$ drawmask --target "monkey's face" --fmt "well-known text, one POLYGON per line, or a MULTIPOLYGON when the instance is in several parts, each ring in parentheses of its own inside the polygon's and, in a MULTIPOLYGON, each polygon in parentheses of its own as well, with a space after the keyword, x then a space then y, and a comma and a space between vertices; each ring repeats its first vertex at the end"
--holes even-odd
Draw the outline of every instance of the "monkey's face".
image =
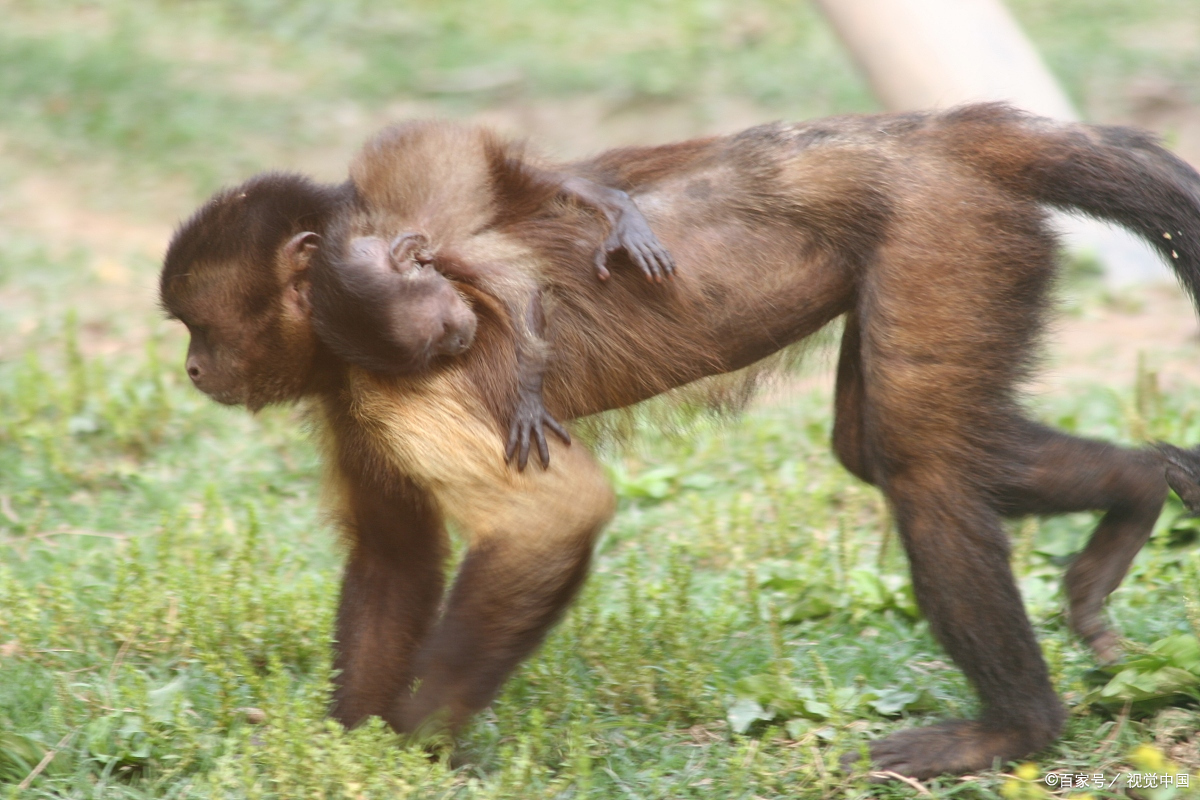
MULTIPOLYGON (((475 313, 454 284, 438 271, 434 257, 425 249, 426 240, 418 234, 403 234, 390 244, 378 237, 361 237, 350 240, 342 267, 344 283, 354 284, 354 295, 362 299, 357 310, 366 322, 366 328, 354 336, 360 350, 349 359, 390 373, 422 370, 439 356, 457 356, 473 343, 477 321, 475 313)), ((346 319, 345 327, 354 324, 346 319)))
POLYGON ((425 267, 421 274, 405 280, 400 292, 394 294, 390 303, 386 338, 390 346, 396 350, 399 360, 413 365, 417 369, 423 368, 439 356, 456 356, 466 351, 474 340, 477 317, 462 296, 447 279, 431 267, 425 267))
POLYGON ((244 325, 225 326, 220 324, 186 323, 190 338, 185 364, 187 374, 197 388, 218 402, 229 405, 243 404, 249 394, 248 363, 242 343, 230 340, 229 333, 231 329, 245 329, 244 325))
POLYGON ((290 284, 281 288, 247 287, 234 270, 211 270, 193 272, 186 281, 178 281, 162 299, 169 314, 184 323, 191 335, 184 368, 196 388, 223 405, 244 405, 254 411, 268 404, 296 400, 305 394, 312 377, 316 343, 308 317, 307 302, 302 286, 290 284))

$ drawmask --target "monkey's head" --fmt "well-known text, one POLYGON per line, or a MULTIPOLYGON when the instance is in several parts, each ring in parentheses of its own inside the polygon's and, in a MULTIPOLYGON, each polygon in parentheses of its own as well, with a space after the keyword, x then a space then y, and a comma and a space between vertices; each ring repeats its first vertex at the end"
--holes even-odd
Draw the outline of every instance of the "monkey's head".
POLYGON ((160 283, 161 302, 168 315, 186 324, 191 337, 185 367, 195 386, 220 403, 244 405, 254 411, 268 404, 296 400, 313 390, 319 371, 318 365, 321 349, 312 325, 309 298, 309 264, 317 235, 341 203, 343 188, 322 186, 298 175, 266 173, 234 188, 217 193, 175 232, 165 258, 160 283))
POLYGON ((456 356, 467 350, 474 338, 478 319, 458 288, 439 271, 427 237, 419 233, 402 233, 390 242, 377 236, 350 236, 333 230, 321 249, 312 269, 312 319, 319 338, 341 359, 374 371, 388 373, 408 373, 424 369, 441 356, 456 356))

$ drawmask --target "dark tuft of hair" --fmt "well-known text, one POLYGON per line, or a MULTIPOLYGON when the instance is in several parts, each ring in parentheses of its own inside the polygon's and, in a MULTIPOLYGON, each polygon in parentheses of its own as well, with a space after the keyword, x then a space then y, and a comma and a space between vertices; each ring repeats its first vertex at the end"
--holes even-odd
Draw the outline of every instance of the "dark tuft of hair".
POLYGON ((262 283, 264 294, 270 294, 274 287, 273 262, 275 251, 292 235, 307 230, 321 233, 338 208, 347 200, 348 185, 322 185, 303 175, 279 172, 266 172, 253 177, 240 185, 217 192, 175 231, 165 256, 159 289, 164 297, 175 278, 209 266, 227 266, 237 259, 243 269, 254 274, 242 274, 253 286, 262 283))

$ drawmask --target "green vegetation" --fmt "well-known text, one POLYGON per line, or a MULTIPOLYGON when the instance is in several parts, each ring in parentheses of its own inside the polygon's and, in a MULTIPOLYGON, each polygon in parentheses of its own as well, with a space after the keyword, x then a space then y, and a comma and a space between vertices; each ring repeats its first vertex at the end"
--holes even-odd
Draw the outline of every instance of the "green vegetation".
POLYGON ((1195 46, 1200 33, 1200 8, 1187 0, 1150 0, 1138 3, 1121 0, 1011 0, 1007 3, 1025 26, 1051 68, 1064 84, 1081 109, 1092 113, 1121 99, 1127 103, 1131 98, 1122 96, 1132 85, 1145 80, 1172 87, 1193 103, 1200 102, 1200 86, 1195 79, 1200 67, 1200 50, 1195 46))
MULTIPOLYGON (((345 733, 322 718, 328 690, 328 640, 337 581, 337 547, 315 510, 316 459, 294 411, 274 410, 253 418, 197 397, 170 366, 179 354, 155 341, 120 365, 82 357, 70 320, 58 334, 63 350, 0 368, 0 464, 4 565, 0 572, 0 780, 17 783, 56 745, 59 750, 27 796, 182 797, 384 797, 401 790, 428 797, 710 796, 819 796, 849 784, 832 769, 838 755, 882 731, 922 722, 924 714, 970 714, 974 701, 960 676, 947 665, 913 606, 905 566, 877 493, 854 482, 827 454, 829 397, 815 391, 723 427, 695 422, 686 436, 643 433, 629 453, 610 456, 623 508, 600 548, 596 574, 570 616, 452 752, 407 749, 380 725, 345 733)), ((1044 759, 1047 768, 1117 773, 1134 745, 1172 740, 1162 731, 1200 723, 1196 710, 1162 707, 1200 696, 1196 646, 1197 525, 1172 504, 1110 609, 1114 621, 1138 643, 1117 682, 1096 674, 1090 653, 1066 632, 1057 594, 1064 560, 1079 548, 1094 519, 1082 515, 1014 526, 1016 566, 1058 684, 1074 707, 1068 735, 1044 759)), ((1150 388, 1135 399, 1102 389, 1043 407, 1043 415, 1066 428, 1187 441, 1200 439, 1195 396, 1164 398, 1150 388)), ((991 797, 1008 778, 990 774, 964 788, 955 778, 933 782, 957 796, 991 797)), ((879 790, 892 797, 912 792, 903 786, 879 790)))
MULTIPOLYGON (((549 0, 292 2, 0 0, 0 483, 0 795, 27 798, 731 797, 916 796, 904 783, 870 788, 835 771, 838 756, 887 731, 973 710, 974 698, 915 612, 903 556, 878 493, 852 480, 828 455, 828 390, 798 390, 731 423, 689 422, 684 436, 645 426, 628 448, 606 453, 622 503, 579 604, 454 748, 412 748, 376 723, 347 734, 326 720, 330 630, 341 556, 319 509, 317 459, 296 410, 271 409, 254 417, 207 402, 181 375, 182 338, 153 308, 154 257, 106 238, 110 219, 161 229, 217 185, 258 168, 343 160, 390 106, 458 115, 594 97, 611 114, 647 115, 682 106, 703 131, 727 97, 754 104, 764 118, 870 109, 873 103, 817 15, 803 3, 549 0), (25 223, 26 179, 49 176, 62 183, 67 211, 105 214, 99 233, 25 223), (102 267, 117 252, 128 291, 102 267)), ((1014 560, 1055 681, 1073 709, 1067 735, 1021 774, 936 779, 927 789, 940 798, 1044 797, 1040 773, 1197 770, 1200 686, 1200 527, 1173 501, 1109 610, 1114 624, 1130 638, 1128 661, 1105 673, 1064 627, 1059 587, 1063 566, 1095 522, 1091 514, 1013 524, 1014 560)), ((1115 83, 1147 74, 1197 86, 1197 51, 1157 45, 1153 33, 1200 26, 1193 0, 1018 1, 1012 4, 1084 105, 1115 83)), ((1161 394, 1147 371, 1130 387, 1089 386, 1038 401, 1039 416, 1068 430, 1125 441, 1200 442, 1197 393, 1161 394)), ((1078 304, 1104 302, 1090 289, 1078 304)))
MULTIPOLYGON (((148 167, 155 173, 182 171, 200 194, 254 167, 277 164, 283 131, 290 149, 302 148, 337 136, 338 120, 403 99, 424 98, 446 113, 462 113, 520 100, 599 92, 613 110, 684 102, 702 119, 713 98, 732 96, 760 105, 766 115, 796 117, 871 109, 874 102, 819 14, 807 4, 769 0, 686 2, 678 0, 615 0, 605 3, 540 0, 414 0, 403 4, 384 2, 178 0, 4 0, 5 25, 0 32, 0 103, 6 147, 60 163, 101 156, 148 167)), ((1195 91, 1200 56, 1194 44, 1200 13, 1190 0, 1017 0, 1012 4, 1053 67, 1085 109, 1112 99, 1131 78, 1155 77, 1195 91)))
MULTIPOLYGON (((969 713, 973 701, 960 677, 946 665, 913 607, 903 562, 876 493, 855 483, 827 455, 828 398, 815 394, 722 428, 699 424, 685 437, 644 434, 633 452, 612 459, 624 506, 602 545, 595 578, 567 620, 454 751, 465 767, 403 747, 377 725, 347 735, 322 719, 328 680, 328 636, 337 578, 337 553, 315 510, 316 461, 295 414, 282 409, 251 418, 210 404, 183 385, 156 342, 121 367, 82 357, 69 320, 61 353, 7 365, 0 372, 0 459, 5 565, 0 575, 4 683, 0 684, 0 777, 19 782, 66 735, 61 751, 34 785, 46 796, 305 796, 320 788, 332 796, 379 796, 403 786, 422 796, 616 796, 624 785, 647 797, 705 796, 717 785, 735 796, 825 793, 845 780, 829 772, 837 754, 862 743, 868 733, 919 722, 921 713, 969 713), (263 709, 266 721, 250 725, 247 708, 263 709)), ((1070 733, 1051 763, 1110 769, 1156 725, 1129 721, 1099 755, 1096 744, 1115 731, 1110 715, 1086 704, 1093 659, 1065 630, 1055 597, 1064 556, 1078 548, 1092 520, 1085 515, 1017 528, 1019 569, 1059 685, 1078 703, 1070 733)), ((1172 507, 1111 608, 1116 623, 1145 643, 1191 632, 1180 589, 1197 585, 1196 527, 1172 507)), ((1116 393, 1098 391, 1045 414, 1068 428, 1100 420, 1125 440, 1133 429, 1183 442, 1200 439, 1200 425, 1180 409, 1196 402, 1150 394, 1133 406, 1116 393)), ((1148 654, 1130 663, 1148 674, 1164 666, 1148 654)), ((1004 780, 999 776, 980 781, 981 797, 1004 780)), ((1194 697, 1198 679, 1175 688, 1194 697)))

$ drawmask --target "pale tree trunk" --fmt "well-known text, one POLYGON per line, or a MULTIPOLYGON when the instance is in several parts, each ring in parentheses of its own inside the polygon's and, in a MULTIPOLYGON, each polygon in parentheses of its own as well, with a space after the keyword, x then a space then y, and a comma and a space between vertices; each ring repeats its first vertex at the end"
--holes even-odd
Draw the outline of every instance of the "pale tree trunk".
MULTIPOLYGON (((879 101, 891 111, 943 108, 974 101, 1003 100, 1038 114, 1065 120, 1079 119, 1079 115, 1001 0, 815 0, 865 75, 879 101)), ((1169 271, 1146 245, 1126 232, 1100 222, 1060 214, 1055 218, 1065 233, 1070 249, 1093 253, 1103 263, 1108 281, 1114 285, 1171 279, 1169 271)))

